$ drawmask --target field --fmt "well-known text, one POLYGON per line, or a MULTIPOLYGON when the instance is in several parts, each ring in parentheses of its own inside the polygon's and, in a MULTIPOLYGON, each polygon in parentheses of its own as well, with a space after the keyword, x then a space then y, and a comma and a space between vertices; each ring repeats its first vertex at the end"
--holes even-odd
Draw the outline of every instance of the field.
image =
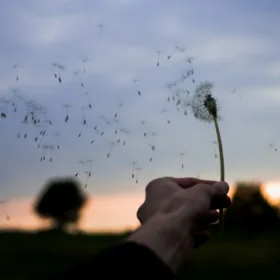
MULTIPOLYGON (((124 239, 126 235, 80 235, 74 236, 62 234, 44 233, 35 234, 15 232, 2 232, 0 235, 0 280, 13 279, 13 280, 24 279, 49 279, 87 256, 111 245, 116 244, 124 239)), ((263 279, 263 277, 271 277, 278 274, 278 269, 280 262, 280 237, 275 235, 252 238, 247 238, 227 237, 223 239, 217 236, 210 242, 202 248, 198 249, 193 262, 186 267, 185 271, 181 276, 182 279, 203 279, 207 278, 214 279, 263 279)))

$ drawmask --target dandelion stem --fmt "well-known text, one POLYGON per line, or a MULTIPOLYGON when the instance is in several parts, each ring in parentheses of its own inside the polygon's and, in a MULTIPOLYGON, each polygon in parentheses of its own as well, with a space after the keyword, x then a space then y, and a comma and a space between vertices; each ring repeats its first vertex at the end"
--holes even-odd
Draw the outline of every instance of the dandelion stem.
MULTIPOLYGON (((225 180, 225 173, 224 162, 224 158, 222 142, 219 126, 217 118, 214 117, 213 119, 214 121, 216 132, 218 144, 219 151, 220 165, 220 180, 223 181, 225 180)), ((224 221, 223 208, 221 208, 219 209, 220 213, 220 224, 221 234, 223 234, 224 230, 224 221)))

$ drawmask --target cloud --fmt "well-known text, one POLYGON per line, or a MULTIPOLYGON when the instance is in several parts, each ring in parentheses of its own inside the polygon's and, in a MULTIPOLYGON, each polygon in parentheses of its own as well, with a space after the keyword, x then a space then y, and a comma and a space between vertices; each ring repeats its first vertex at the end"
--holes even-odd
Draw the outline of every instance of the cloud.
MULTIPOLYGON (((23 102, 18 102, 18 111, 15 115, 9 107, 8 118, 0 123, 3 132, 0 151, 2 156, 0 172, 1 196, 7 197, 35 194, 47 178, 58 175, 73 175, 79 168, 78 159, 95 158, 93 177, 89 182, 89 191, 95 194, 141 189, 150 179, 168 174, 182 176, 190 175, 217 178, 219 171, 218 163, 215 159, 212 142, 215 138, 213 126, 198 122, 189 114, 188 118, 177 112, 173 103, 167 103, 168 90, 165 85, 181 78, 183 70, 190 66, 186 61, 186 57, 195 56, 194 63, 195 78, 197 83, 206 79, 215 81, 215 93, 220 100, 223 117, 221 124, 226 154, 227 178, 232 181, 238 178, 251 178, 255 176, 278 179, 277 159, 268 148, 270 141, 280 136, 276 129, 278 117, 278 57, 279 41, 271 26, 276 26, 277 18, 266 13, 260 25, 259 14, 263 8, 260 3, 254 5, 254 12, 248 13, 248 6, 240 1, 215 1, 216 6, 205 1, 136 1, 47 1, 40 5, 34 0, 28 0, 24 5, 19 1, 8 3, 2 13, 0 30, 2 45, 0 50, 1 66, 0 96, 12 98, 11 88, 18 88, 20 94, 27 99, 33 99, 47 108, 49 117, 54 123, 43 143, 54 145, 59 139, 61 150, 53 152, 53 162, 40 163, 39 158, 45 153, 49 159, 50 151, 38 149, 34 141, 40 130, 21 123, 27 108, 23 102), (110 159, 106 158, 112 139, 119 139, 115 132, 116 128, 126 128, 130 132, 126 137, 126 147, 114 145, 110 159), (61 85, 54 77, 53 62, 64 64, 66 70, 61 73, 62 81, 61 85), (133 160, 143 169, 139 176, 139 186, 131 178, 133 160), (92 110, 85 111, 88 127, 81 124, 83 118, 82 109, 92 103, 92 110), (15 78, 16 74, 12 67, 16 62, 24 67, 19 70, 19 82, 15 78), (186 152, 185 169, 180 169, 180 152, 186 152), (15 136, 28 130, 28 140, 18 140, 15 136), (64 121, 66 114, 64 103, 70 104, 68 125, 64 121), (72 73, 80 69, 84 87, 72 73), (120 102, 124 104, 118 114, 119 123, 113 119, 120 102), (96 125, 105 133, 101 138, 93 131, 96 125), (158 136, 145 138, 143 132, 156 132, 158 136), (158 50, 162 50, 160 57, 160 67, 156 67, 158 50), (185 52, 176 52, 175 45, 186 48, 185 52), (109 126, 99 118, 103 114, 110 122, 109 126), (154 153, 149 146, 155 143, 157 147, 154 153), (58 130, 61 134, 57 140, 54 135, 58 130), (103 24, 101 35, 97 26, 103 24), (90 100, 85 96, 84 91, 89 92, 90 100), (141 125, 141 120, 147 120, 147 125, 141 125), (163 108, 168 109, 165 114, 160 113, 163 108), (90 59, 85 64, 81 61, 85 58, 90 59), (89 144, 92 139, 96 141, 93 145, 89 144), (234 88, 241 97, 233 93, 234 88), (138 89, 143 94, 139 98, 138 89), (167 60, 169 53, 173 57, 167 60), (82 131, 83 137, 77 137, 82 131), (9 31, 3 26, 10 26, 9 31), (140 82, 132 83, 137 78, 140 82), (153 155, 153 162, 148 161, 153 155)), ((195 86, 190 81, 177 87, 193 90, 195 86)))

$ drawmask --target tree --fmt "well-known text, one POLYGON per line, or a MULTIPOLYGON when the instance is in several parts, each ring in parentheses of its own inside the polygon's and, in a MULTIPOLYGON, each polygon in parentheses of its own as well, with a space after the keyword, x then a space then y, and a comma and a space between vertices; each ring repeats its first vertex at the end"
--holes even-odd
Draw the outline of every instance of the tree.
POLYGON ((40 217, 45 218, 52 220, 54 228, 61 230, 66 230, 69 225, 77 225, 80 217, 80 212, 85 204, 87 200, 87 196, 82 190, 79 183, 71 178, 55 178, 48 181, 45 185, 42 192, 37 199, 34 206, 34 210, 40 217))
POLYGON ((247 183, 241 182, 237 184, 236 191, 233 197, 231 207, 226 211, 225 218, 225 227, 230 230, 235 231, 246 233, 251 236, 260 233, 266 233, 275 231, 280 229, 280 221, 277 209, 272 206, 268 202, 263 196, 261 192, 261 183, 247 183))

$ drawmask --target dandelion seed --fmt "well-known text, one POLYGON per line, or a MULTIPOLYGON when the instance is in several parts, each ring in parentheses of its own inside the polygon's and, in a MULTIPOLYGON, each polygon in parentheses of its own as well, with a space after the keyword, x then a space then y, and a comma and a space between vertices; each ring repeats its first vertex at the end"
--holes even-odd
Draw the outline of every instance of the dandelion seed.
POLYGON ((83 74, 86 74, 86 63, 90 60, 88 59, 82 59, 83 67, 83 74))
POLYGON ((139 181, 139 177, 141 170, 142 172, 142 168, 138 167, 137 166, 136 171, 135 177, 136 181, 135 181, 137 185, 139 181))
POLYGON ((89 170, 83 172, 85 173, 87 177, 86 178, 85 188, 87 188, 89 180, 90 176, 91 178, 92 170, 87 171, 89 170))
POLYGON ((104 25, 103 27, 103 24, 98 24, 97 27, 99 30, 99 36, 102 37, 103 29, 104 25))
POLYGON ((0 204, 2 205, 2 210, 6 220, 9 221, 10 220, 10 216, 7 214, 6 207, 7 200, 0 200, 0 204))
POLYGON ((127 129, 123 128, 121 128, 120 127, 118 136, 117 141, 117 143, 121 143, 122 141, 122 145, 125 146, 126 144, 126 138, 129 133, 130 133, 127 129))
POLYGON ((135 177, 135 174, 137 161, 134 161, 132 164, 132 179, 136 178, 135 177))
POLYGON ((184 169, 185 155, 185 153, 181 152, 183 153, 180 153, 181 167, 183 169, 184 169))
POLYGON ((65 109, 65 120, 64 118, 65 123, 67 123, 69 119, 69 108, 72 106, 69 104, 62 104, 62 105, 65 109))
POLYGON ((118 107, 115 114, 114 113, 114 118, 117 118, 122 107, 123 107, 123 103, 121 101, 118 105, 118 107))
POLYGON ((19 79, 19 68, 21 68, 23 67, 17 64, 15 64, 14 63, 13 68, 16 74, 16 80, 18 83, 19 79))
POLYGON ((110 147, 109 146, 109 150, 106 155, 107 158, 110 158, 111 156, 112 151, 116 143, 112 141, 108 141, 107 143, 110 147))
POLYGON ((84 84, 82 79, 80 75, 80 71, 78 71, 80 70, 76 71, 72 74, 77 77, 82 88, 84 88, 84 84))
POLYGON ((62 83, 62 73, 65 69, 66 68, 62 65, 58 63, 52 63, 52 66, 58 70, 55 71, 59 71, 54 73, 54 77, 60 82, 58 83, 62 83))
POLYGON ((163 51, 158 50, 157 53, 157 67, 161 66, 160 65, 160 56, 163 51))
POLYGON ((217 141, 216 140, 211 142, 213 143, 211 144, 215 145, 214 148, 214 156, 216 160, 218 157, 217 150, 216 149, 216 145, 218 145, 217 141))
POLYGON ((271 143, 270 146, 274 151, 278 151, 276 147, 275 147, 273 143, 271 143))
POLYGON ((88 102, 88 108, 91 109, 92 109, 92 105, 91 100, 89 96, 89 93, 87 92, 83 93, 86 95, 88 102))

